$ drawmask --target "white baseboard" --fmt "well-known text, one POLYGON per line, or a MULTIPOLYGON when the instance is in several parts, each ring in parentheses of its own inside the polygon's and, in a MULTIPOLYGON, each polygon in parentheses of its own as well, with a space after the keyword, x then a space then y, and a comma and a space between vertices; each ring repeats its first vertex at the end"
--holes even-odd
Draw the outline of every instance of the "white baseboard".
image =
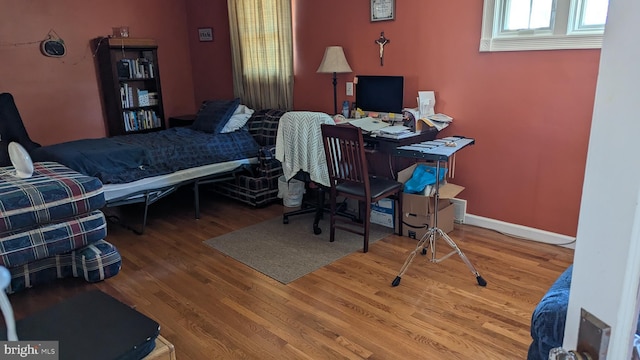
POLYGON ((550 244, 562 246, 568 248, 575 249, 575 237, 560 234, 538 229, 510 223, 470 214, 466 214, 464 218, 464 224, 472 225, 493 230, 519 238, 550 244))

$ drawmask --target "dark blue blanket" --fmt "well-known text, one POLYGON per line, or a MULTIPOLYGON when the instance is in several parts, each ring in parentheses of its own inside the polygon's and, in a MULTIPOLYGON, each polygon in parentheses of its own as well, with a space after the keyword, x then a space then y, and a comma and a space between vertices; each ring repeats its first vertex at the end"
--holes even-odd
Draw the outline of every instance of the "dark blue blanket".
POLYGON ((62 143, 43 147, 32 150, 32 156, 35 161, 54 161, 62 164, 72 169, 88 176, 101 178, 110 174, 127 172, 142 166, 148 166, 150 157, 146 149, 140 146, 124 143, 116 140, 116 138, 100 138, 96 139, 86 139, 62 143))
POLYGON ((41 147, 32 151, 31 156, 35 161, 56 161, 81 173, 99 178, 105 184, 126 183, 148 177, 162 175, 189 168, 216 163, 257 157, 259 146, 247 130, 240 130, 226 134, 210 134, 184 127, 179 127, 155 132, 124 135, 110 138, 88 139, 41 147))

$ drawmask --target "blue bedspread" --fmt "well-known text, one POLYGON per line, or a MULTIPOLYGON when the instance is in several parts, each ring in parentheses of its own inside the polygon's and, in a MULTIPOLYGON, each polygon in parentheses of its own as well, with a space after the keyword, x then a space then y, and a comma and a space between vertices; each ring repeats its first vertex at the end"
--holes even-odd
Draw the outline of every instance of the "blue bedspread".
POLYGON ((52 161, 60 163, 85 175, 101 178, 104 174, 119 173, 126 172, 139 167, 148 165, 149 154, 145 148, 136 145, 132 145, 119 141, 115 138, 99 138, 95 139, 85 139, 52 145, 36 149, 32 151, 35 161, 52 161))
POLYGON ((259 146, 247 130, 239 130, 231 133, 214 135, 184 127, 178 127, 155 132, 124 135, 115 137, 74 141, 39 148, 34 150, 31 155, 35 161, 56 161, 84 174, 99 178, 105 184, 126 183, 153 176, 162 175, 193 167, 222 162, 257 157, 259 146))

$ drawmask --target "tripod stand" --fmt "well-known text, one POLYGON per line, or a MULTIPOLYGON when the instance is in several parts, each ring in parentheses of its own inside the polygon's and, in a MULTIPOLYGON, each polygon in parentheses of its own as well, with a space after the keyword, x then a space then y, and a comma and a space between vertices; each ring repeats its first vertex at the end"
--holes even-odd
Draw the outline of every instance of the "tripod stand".
POLYGON ((397 276, 392 282, 392 286, 399 286, 402 277, 418 252, 425 256, 431 249, 431 262, 438 263, 457 253, 470 270, 475 277, 480 286, 486 286, 487 282, 482 277, 457 245, 445 232, 438 228, 438 208, 440 181, 440 165, 441 161, 448 161, 451 156, 461 149, 476 142, 472 139, 460 137, 449 137, 443 139, 405 146, 398 148, 396 155, 426 160, 435 161, 436 165, 436 176, 434 202, 434 219, 432 225, 424 236, 419 240, 415 249, 410 253, 397 276), (436 255, 436 241, 438 237, 442 238, 453 250, 447 254, 439 258, 436 255))

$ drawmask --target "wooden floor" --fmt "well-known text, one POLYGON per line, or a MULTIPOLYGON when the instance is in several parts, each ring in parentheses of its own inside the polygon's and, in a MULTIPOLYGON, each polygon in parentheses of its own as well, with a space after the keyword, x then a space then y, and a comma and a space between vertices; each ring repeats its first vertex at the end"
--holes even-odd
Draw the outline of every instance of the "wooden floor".
MULTIPOLYGON (((489 230, 459 224, 450 235, 489 284, 482 288, 457 254, 440 263, 431 263, 426 256, 417 255, 397 288, 390 285, 417 241, 392 235, 371 245, 369 253, 356 252, 287 285, 282 284, 203 244, 204 240, 280 215, 283 208, 278 204, 259 210, 207 193, 203 194, 201 219, 195 220, 190 193, 179 192, 151 206, 149 223, 144 235, 139 236, 119 226, 110 224, 107 240, 118 248, 123 258, 122 270, 117 276, 97 284, 88 284, 78 279, 65 279, 9 296, 18 319, 77 293, 97 288, 132 306, 161 324, 161 334, 175 345, 177 359, 517 359, 524 359, 530 342, 529 329, 531 313, 537 303, 560 273, 572 262, 573 250, 530 241, 513 239, 489 230)), ((123 214, 135 221, 140 212, 128 207, 123 214)), ((439 240, 437 256, 445 255, 450 248, 439 240)), ((324 220, 320 226, 328 232, 324 220)))

